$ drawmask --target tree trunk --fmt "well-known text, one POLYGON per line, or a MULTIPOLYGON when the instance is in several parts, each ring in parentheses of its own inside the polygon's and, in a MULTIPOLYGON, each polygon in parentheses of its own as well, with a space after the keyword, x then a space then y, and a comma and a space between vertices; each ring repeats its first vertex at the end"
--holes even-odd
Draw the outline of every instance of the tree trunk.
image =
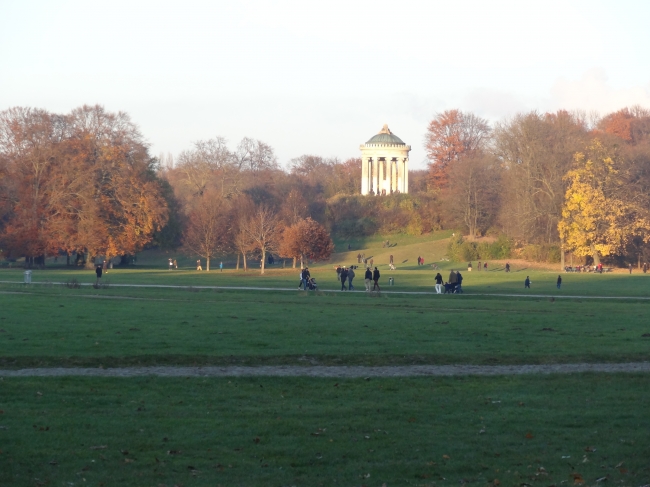
POLYGON ((242 251, 243 266, 245 273, 248 269, 247 268, 247 261, 246 254, 243 252, 242 251))
POLYGON ((641 253, 639 253, 638 256, 638 269, 641 269, 641 253))
POLYGON ((594 265, 598 266, 600 263, 600 256, 597 250, 594 249, 592 245, 592 256, 594 261, 594 265))
POLYGON ((304 269, 303 257, 301 254, 300 259, 300 268, 303 269, 304 269))
POLYGON ((210 269, 210 257, 207 257, 206 260, 206 271, 209 271, 210 269))
POLYGON ((295 257, 293 257, 293 263, 292 268, 294 269, 296 268, 296 264, 297 258, 295 257))
POLYGON ((240 255, 238 252, 237 257, 236 270, 239 270, 240 264, 240 255))
POLYGON ((264 247, 262 247, 261 267, 261 273, 262 275, 266 272, 265 271, 266 251, 264 247))
POLYGON ((561 244, 561 269, 562 271, 565 267, 565 252, 563 242, 561 244))

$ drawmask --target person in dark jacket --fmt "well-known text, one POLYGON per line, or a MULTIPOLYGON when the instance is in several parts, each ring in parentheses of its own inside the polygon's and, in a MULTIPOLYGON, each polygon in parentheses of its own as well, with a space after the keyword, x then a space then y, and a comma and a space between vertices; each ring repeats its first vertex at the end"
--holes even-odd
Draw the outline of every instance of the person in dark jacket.
POLYGON ((370 290, 370 282, 372 281, 373 275, 372 270, 368 267, 367 267, 364 278, 365 280, 365 287, 367 292, 371 291, 370 290))
POLYGON ((341 291, 343 291, 347 290, 345 284, 348 277, 348 271, 346 267, 343 267, 340 276, 341 286, 341 291))
POLYGON ((525 280, 525 288, 530 288, 531 281, 530 280, 528 275, 525 280))
POLYGON ((373 273, 373 280, 374 282, 373 291, 374 291, 376 287, 380 292, 380 287, 378 283, 378 282, 380 278, 380 273, 377 267, 375 267, 373 273))
POLYGON ((561 275, 558 275, 557 284, 556 284, 558 289, 561 289, 562 279, 561 275))
POLYGON ((337 265, 336 271, 337 275, 337 280, 341 281, 341 274, 342 270, 340 266, 341 265, 337 265))
POLYGON ((308 289, 308 284, 310 277, 310 272, 308 268, 306 266, 302 272, 302 283, 304 287, 304 291, 308 289))
POLYGON ((101 264, 100 264, 96 266, 96 270, 95 270, 97 278, 96 282, 96 286, 99 286, 101 280, 103 269, 101 264))
POLYGON ((348 284, 349 290, 354 290, 353 282, 354 276, 355 278, 354 266, 351 266, 348 270, 348 284))
POLYGON ((455 293, 463 293, 462 286, 463 277, 459 271, 457 271, 456 276, 456 284, 457 284, 455 293))
POLYGON ((441 295, 442 291, 443 278, 439 272, 438 272, 435 277, 435 285, 436 293, 441 295))

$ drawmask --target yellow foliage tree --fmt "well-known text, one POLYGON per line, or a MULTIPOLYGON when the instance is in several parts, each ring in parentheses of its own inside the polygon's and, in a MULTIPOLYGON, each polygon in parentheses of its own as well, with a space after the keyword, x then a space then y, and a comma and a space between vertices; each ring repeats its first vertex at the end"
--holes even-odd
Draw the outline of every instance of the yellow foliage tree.
POLYGON ((625 180, 621 173, 622 162, 605 147, 600 140, 596 139, 587 147, 586 152, 575 154, 575 167, 565 175, 565 179, 569 181, 562 210, 562 218, 558 224, 559 233, 565 248, 580 256, 591 255, 596 264, 600 263, 600 257, 620 252, 634 236, 643 236, 646 241, 650 235, 650 221, 645 210, 636 205, 631 195, 625 192, 625 180))

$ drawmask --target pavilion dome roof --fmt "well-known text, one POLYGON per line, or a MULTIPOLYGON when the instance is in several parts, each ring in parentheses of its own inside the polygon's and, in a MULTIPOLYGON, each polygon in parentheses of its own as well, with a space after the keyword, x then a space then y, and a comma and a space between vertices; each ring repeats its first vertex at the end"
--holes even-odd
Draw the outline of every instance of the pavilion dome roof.
POLYGON ((392 133, 386 123, 382 129, 379 133, 368 140, 365 144, 379 144, 402 145, 406 145, 400 138, 392 133))

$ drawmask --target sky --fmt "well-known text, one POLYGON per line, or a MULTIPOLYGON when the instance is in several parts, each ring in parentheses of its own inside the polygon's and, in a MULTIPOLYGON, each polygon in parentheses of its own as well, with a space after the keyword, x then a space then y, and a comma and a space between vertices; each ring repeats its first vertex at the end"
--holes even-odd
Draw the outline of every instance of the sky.
POLYGON ((306 153, 343 159, 360 156, 359 147, 386 124, 411 147, 411 168, 426 168, 424 141, 427 124, 439 112, 457 107, 498 123, 522 111, 582 110, 602 114, 635 104, 650 108, 650 2, 643 0, 524 0, 405 0, 395 1, 215 0, 114 0, 108 1, 0 0, 0 111, 15 106, 32 106, 63 114, 83 104, 100 104, 110 111, 127 111, 151 146, 151 154, 177 154, 192 147, 192 142, 223 135, 233 149, 244 136, 262 140, 274 148, 281 164, 306 153))

